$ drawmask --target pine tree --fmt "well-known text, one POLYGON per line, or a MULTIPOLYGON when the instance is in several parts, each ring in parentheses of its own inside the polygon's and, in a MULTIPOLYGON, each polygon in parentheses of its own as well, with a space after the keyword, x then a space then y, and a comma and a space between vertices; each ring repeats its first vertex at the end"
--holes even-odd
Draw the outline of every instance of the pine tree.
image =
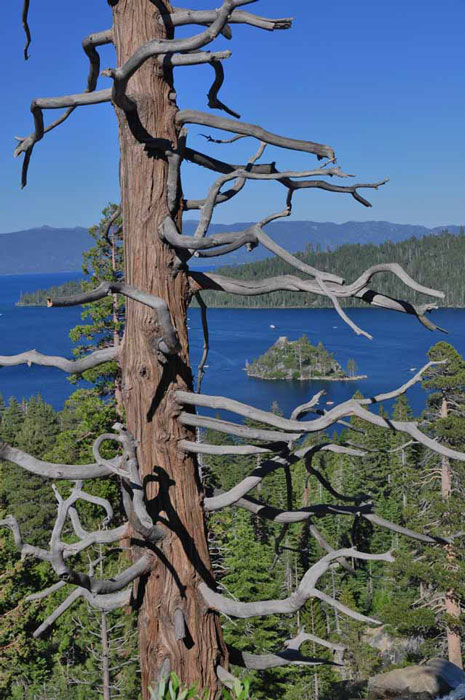
MULTIPOLYGON (((436 362, 445 362, 430 368, 429 376, 424 382, 425 388, 436 390, 429 398, 427 413, 425 417, 430 429, 441 442, 456 449, 463 449, 465 442, 465 361, 452 345, 440 341, 428 351, 429 359, 436 362)), ((449 660, 462 668, 462 643, 463 627, 460 602, 464 589, 462 581, 465 570, 461 565, 464 550, 459 539, 452 544, 443 548, 443 566, 438 584, 442 584, 445 611, 444 620, 446 631, 449 660)), ((438 519, 443 532, 450 534, 459 531, 465 484, 465 470, 461 463, 450 461, 448 457, 442 456, 439 461, 435 457, 434 464, 440 469, 441 485, 440 493, 441 497, 432 504, 432 512, 438 519)))
MULTIPOLYGON (((122 229, 119 208, 114 204, 110 204, 102 211, 103 217, 99 223, 88 230, 95 242, 94 246, 84 253, 82 269, 87 279, 82 284, 83 289, 88 290, 94 289, 103 281, 121 282, 123 278, 123 262, 122 229)), ((75 343, 79 343, 74 352, 79 356, 91 349, 103 348, 112 345, 116 347, 120 345, 124 323, 124 303, 121 296, 111 295, 99 301, 85 305, 81 316, 85 323, 75 326, 70 332, 70 337, 75 343)), ((120 381, 116 363, 112 362, 83 374, 83 379, 93 383, 99 395, 114 399, 121 413, 120 381)))

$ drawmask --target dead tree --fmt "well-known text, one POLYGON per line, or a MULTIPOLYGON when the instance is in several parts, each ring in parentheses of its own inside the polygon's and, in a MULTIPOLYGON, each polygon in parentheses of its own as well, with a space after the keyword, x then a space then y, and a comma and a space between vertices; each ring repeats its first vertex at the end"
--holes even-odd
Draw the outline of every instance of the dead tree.
MULTIPOLYGON (((306 641, 337 648, 302 631, 281 650, 261 656, 227 649, 221 634, 220 614, 242 617, 295 612, 312 596, 359 621, 374 622, 322 592, 317 583, 337 561, 347 566, 347 559, 392 561, 391 553, 368 554, 352 549, 334 550, 312 523, 311 531, 327 553, 306 572, 297 588, 287 599, 252 602, 232 600, 219 589, 212 574, 205 528, 205 512, 230 506, 241 507, 282 524, 313 519, 313 514, 347 514, 431 544, 445 540, 407 530, 376 515, 374 504, 362 497, 344 498, 338 506, 314 504, 296 511, 279 511, 248 495, 261 480, 277 469, 289 469, 302 458, 313 474, 312 457, 319 449, 362 455, 361 449, 326 443, 303 449, 300 439, 354 416, 386 429, 400 431, 441 454, 464 461, 465 455, 441 445, 422 433, 415 423, 390 421, 369 410, 370 405, 400 394, 421 377, 421 373, 398 390, 369 399, 347 401, 327 412, 317 409, 318 395, 285 418, 224 397, 195 393, 189 361, 186 310, 192 297, 207 289, 254 296, 277 290, 289 290, 329 297, 337 312, 357 334, 371 337, 348 317, 339 300, 353 297, 378 307, 413 315, 431 330, 437 327, 425 316, 434 305, 418 306, 380 294, 369 285, 377 273, 391 272, 412 289, 440 299, 444 294, 415 282, 399 265, 386 263, 369 268, 357 280, 348 282, 338 275, 309 266, 275 243, 265 231, 271 221, 290 215, 295 192, 314 188, 348 194, 364 206, 370 206, 360 190, 379 188, 384 182, 354 184, 336 163, 334 150, 327 145, 281 136, 244 121, 219 99, 228 51, 209 51, 217 36, 231 37, 231 28, 238 23, 269 31, 289 29, 291 18, 269 19, 241 9, 255 0, 223 0, 218 10, 175 9, 167 0, 110 0, 114 22, 110 29, 89 35, 82 43, 91 67, 84 91, 60 97, 34 99, 31 108, 35 129, 18 143, 16 154, 24 154, 22 181, 24 187, 33 149, 46 133, 64 122, 75 108, 106 102, 113 104, 118 120, 121 152, 121 200, 125 253, 125 284, 107 284, 73 298, 50 300, 50 307, 91 302, 110 294, 122 294, 128 299, 123 345, 73 361, 29 351, 13 357, 0 357, 1 366, 35 362, 76 374, 110 359, 120 362, 126 425, 115 424, 114 433, 100 436, 94 446, 95 463, 82 466, 45 463, 5 444, 0 444, 0 457, 41 476, 75 482, 66 499, 57 491, 57 518, 47 550, 24 544, 18 525, 12 516, 4 520, 22 554, 49 561, 57 576, 58 584, 72 587, 68 603, 82 595, 97 609, 106 610, 133 602, 138 611, 140 658, 144 699, 163 674, 173 670, 187 683, 196 683, 216 698, 221 681, 228 682, 228 662, 259 670, 286 663, 316 665, 322 662, 299 651, 306 641), (250 180, 275 182, 285 195, 283 208, 242 231, 208 235, 214 208, 237 196, 250 180), (190 260, 222 256, 243 246, 251 250, 261 244, 301 273, 258 281, 245 281, 195 271, 190 260), (128 523, 118 527, 88 532, 81 527, 75 506, 79 499, 98 501, 84 490, 83 480, 112 477, 119 480, 128 523), (263 454, 260 467, 228 492, 205 496, 198 471, 198 454, 263 454), (106 581, 72 566, 73 557, 89 547, 117 544, 124 537, 132 538, 134 559, 126 571, 106 581), (208 95, 208 107, 226 112, 229 117, 177 107, 173 78, 174 69, 203 64, 213 69, 214 79, 208 95), (226 144, 247 138, 258 142, 247 164, 218 159, 189 145, 189 124, 233 135, 227 138, 209 135, 209 139, 226 144), (181 187, 181 168, 185 161, 210 170, 216 179, 203 200, 188 199, 181 187), (261 160, 268 145, 307 154, 312 163, 297 172, 261 160), (102 73, 112 80, 112 87, 96 90, 100 69, 98 46, 114 44, 117 66, 102 73), (224 410, 259 421, 267 428, 257 428, 196 413, 202 407, 224 410), (208 428, 240 438, 236 444, 222 447, 196 441, 196 430, 208 428), (182 235, 183 213, 198 210, 200 219, 194 236, 182 235), (111 461, 103 458, 99 449, 105 440, 120 446, 120 455, 111 461), (61 538, 66 521, 70 520, 79 542, 69 545, 61 538), (66 109, 58 119, 45 126, 44 111, 66 109), (193 27, 191 35, 176 39, 175 30, 181 26, 193 27), (298 420, 309 412, 316 415, 309 421, 298 420)), ((112 515, 108 501, 98 500, 109 522, 112 515)), ((207 333, 201 375, 208 349, 207 333)), ((206 312, 202 306, 204 328, 207 332, 206 312)), ((324 487, 335 491, 319 474, 324 487)), ((27 29, 27 1, 23 19, 27 29)))

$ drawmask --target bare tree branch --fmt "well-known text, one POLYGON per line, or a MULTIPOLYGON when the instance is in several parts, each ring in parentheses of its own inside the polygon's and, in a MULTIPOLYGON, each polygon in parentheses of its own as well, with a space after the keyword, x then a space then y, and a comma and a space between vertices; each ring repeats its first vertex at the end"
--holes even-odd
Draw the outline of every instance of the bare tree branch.
MULTIPOLYGON (((283 510, 267 504, 249 496, 236 500, 234 505, 242 508, 262 518, 278 523, 283 523, 287 524, 306 521, 314 517, 320 518, 329 515, 347 515, 351 516, 358 515, 362 516, 366 513, 370 513, 374 506, 370 503, 356 505, 324 504, 315 504, 303 507, 296 510, 283 510)), ((431 542, 435 540, 430 539, 431 542)))
POLYGON ((93 451, 96 462, 112 470, 124 479, 126 485, 130 492, 130 500, 124 499, 125 492, 123 490, 123 502, 127 512, 128 518, 135 530, 144 536, 148 541, 153 542, 161 540, 165 535, 164 529, 160 525, 155 525, 146 508, 144 487, 140 477, 136 452, 136 447, 134 439, 122 424, 116 423, 113 427, 116 432, 102 435, 94 442, 93 451), (121 444, 124 449, 124 460, 125 468, 115 468, 112 463, 102 457, 99 450, 101 443, 107 440, 112 440, 121 444))
POLYGON ((30 366, 33 364, 44 366, 55 367, 65 372, 73 374, 81 374, 86 371, 105 363, 118 360, 119 348, 110 347, 95 351, 84 357, 74 360, 69 360, 65 358, 57 356, 48 356, 33 350, 10 356, 0 356, 0 366, 13 366, 23 364, 30 366))
POLYGON ((27 471, 38 475, 44 477, 61 480, 76 480, 97 478, 110 475, 112 472, 105 466, 97 464, 76 465, 56 464, 42 461, 16 448, 10 446, 3 442, 0 442, 0 458, 18 465, 27 471))
POLYGON ((207 315, 207 307, 200 293, 196 293, 196 299, 199 305, 201 312, 201 318, 204 342, 203 353, 198 367, 197 384, 197 394, 201 391, 202 380, 205 373, 205 367, 209 351, 209 333, 207 315))
POLYGON ((361 517, 379 526, 410 538, 430 544, 451 544, 452 540, 448 538, 433 536, 422 533, 418 533, 408 528, 396 524, 372 512, 373 508, 373 503, 363 503, 352 506, 347 506, 336 504, 315 504, 292 511, 285 511, 261 502, 248 496, 235 501, 234 505, 247 510, 262 518, 278 523, 293 523, 305 521, 315 517, 319 518, 330 515, 345 515, 361 517))
POLYGON ((295 440, 301 437, 302 433, 284 433, 247 427, 229 422, 197 415, 191 413, 181 412, 178 419, 181 424, 195 427, 206 428, 253 440, 258 440, 266 442, 282 442, 286 443, 292 440, 295 440))
POLYGON ((75 295, 47 300, 48 307, 58 307, 79 305, 93 302, 106 297, 110 294, 119 293, 154 309, 157 313, 160 336, 158 348, 163 354, 176 354, 179 350, 179 342, 176 330, 173 324, 167 303, 162 299, 154 295, 141 291, 130 285, 113 281, 103 281, 96 289, 75 295))
MULTIPOLYGON (((352 448, 340 445, 336 445, 329 443, 321 443, 312 447, 300 449, 293 454, 285 454, 277 455, 270 459, 264 461, 254 470, 237 484, 227 491, 222 493, 218 493, 211 497, 207 497, 204 502, 204 506, 207 511, 211 511, 218 510, 236 503, 247 494, 259 485, 264 478, 278 469, 295 464, 309 454, 312 456, 319 451, 328 451, 358 456, 364 453, 352 448)), ((356 499, 348 499, 352 501, 356 499)))
POLYGON ((307 642, 311 642, 327 648, 334 652, 344 653, 345 649, 343 645, 332 643, 322 639, 314 635, 306 633, 303 628, 296 636, 285 643, 285 648, 282 652, 259 655, 252 654, 229 647, 230 658, 230 662, 235 665, 245 668, 257 670, 264 670, 289 664, 314 666, 319 665, 338 665, 325 659, 321 659, 310 657, 306 657, 300 654, 300 647, 307 642))
POLYGON ((32 40, 31 35, 30 28, 28 22, 28 14, 29 12, 30 0, 24 0, 23 4, 22 15, 22 23, 26 38, 26 42, 24 48, 24 59, 27 60, 29 59, 29 55, 28 51, 32 40))
MULTIPOLYGON (((247 24, 254 27, 270 31, 287 29, 291 27, 293 18, 282 18, 274 19, 263 17, 241 10, 233 10, 228 19, 228 24, 247 24)), ((196 24, 199 25, 209 25, 217 18, 219 10, 194 10, 179 8, 175 8, 174 13, 170 14, 170 21, 174 27, 196 24)))
POLYGON ((323 389, 314 395, 309 401, 296 407, 292 412, 290 418, 292 420, 296 420, 303 415, 307 413, 319 403, 319 399, 326 393, 323 389))
MULTIPOLYGON (((211 248, 225 247, 234 245, 235 249, 247 244, 256 245, 256 238, 252 231, 252 227, 243 231, 218 233, 206 238, 202 238, 191 236, 186 236, 179 233, 175 223, 171 217, 166 217, 161 228, 161 238, 174 247, 185 250, 207 250, 211 248)), ((214 255, 220 254, 215 250, 214 255)))
POLYGON ((222 509, 238 502, 248 493, 258 486, 265 477, 290 463, 297 462, 296 458, 291 457, 288 459, 281 456, 276 456, 268 460, 265 460, 248 475, 238 483, 226 492, 217 492, 214 496, 205 498, 204 503, 205 510, 210 512, 222 509))
POLYGON ((278 181, 292 192, 302 189, 310 189, 312 188, 324 190, 330 192, 351 194, 354 199, 364 206, 368 208, 372 206, 370 202, 360 195, 359 189, 377 189, 387 183, 387 179, 373 183, 358 183, 351 185, 338 185, 322 180, 316 180, 296 181, 289 178, 283 178, 278 181))
MULTIPOLYGON (((234 185, 230 187, 230 189, 224 192, 218 192, 213 206, 229 201, 241 191, 246 183, 246 178, 242 177, 238 177, 234 185)), ((204 200, 183 200, 183 210, 202 209, 205 205, 207 200, 203 199, 204 200)), ((260 147, 254 156, 250 159, 245 167, 245 170, 251 171, 253 167, 263 151, 260 147)), ((236 140, 244 138, 246 137, 240 135, 234 137, 230 140, 236 140)), ((211 137, 207 137, 209 140, 214 141, 211 137)), ((239 170, 243 170, 242 166, 239 170)))
POLYGON ((188 123, 215 128, 234 133, 253 137, 265 143, 283 148, 310 153, 322 158, 326 158, 333 159, 335 155, 333 149, 327 146, 313 142, 283 137, 264 130, 262 127, 244 122, 231 120, 226 118, 199 111, 191 110, 180 110, 176 116, 176 121, 179 126, 183 126, 188 123))
POLYGON ((341 549, 326 555, 313 565, 305 574, 295 592, 285 599, 279 600, 269 600, 253 602, 243 602, 232 600, 221 594, 215 592, 204 583, 199 584, 199 590, 209 607, 224 614, 239 618, 247 618, 257 616, 277 614, 291 614, 302 608, 310 597, 315 597, 340 610, 352 618, 362 622, 369 622, 379 625, 379 621, 352 610, 329 596, 323 593, 316 588, 318 581, 328 570, 333 562, 341 557, 375 561, 393 562, 394 558, 390 552, 379 554, 372 554, 360 552, 355 549, 341 549))
MULTIPOLYGON (((33 633, 33 638, 38 638, 52 626, 58 618, 66 612, 83 594, 83 590, 79 588, 75 588, 68 596, 42 623, 33 633)), ((65 586, 67 584, 63 582, 65 586)))
POLYGON ((110 579, 99 579, 84 573, 79 572, 66 566, 62 566, 58 563, 52 563, 56 572, 60 578, 68 583, 84 588, 91 593, 96 595, 109 594, 121 591, 136 579, 149 571, 153 564, 153 557, 149 554, 145 554, 123 572, 110 579))
POLYGON ((24 152, 25 155, 22 170, 22 174, 21 187, 24 188, 27 184, 27 175, 29 164, 33 149, 36 143, 41 140, 46 132, 51 130, 63 122, 76 107, 105 103, 111 101, 111 88, 90 93, 86 92, 68 95, 62 97, 40 98, 33 100, 31 104, 31 110, 34 120, 35 130, 32 134, 25 138, 20 138, 19 143, 14 152, 15 158, 24 152), (44 127, 43 110, 54 109, 59 109, 61 108, 71 108, 67 112, 47 128, 44 127))
POLYGON ((93 33, 85 37, 82 42, 82 47, 89 60, 89 72, 85 92, 93 92, 96 88, 98 79, 100 72, 100 56, 96 48, 97 47, 113 43, 113 29, 111 28, 100 32, 93 33))
POLYGON ((179 448, 184 451, 197 454, 224 455, 228 454, 233 455, 241 455, 268 454, 272 451, 271 448, 260 447, 252 445, 213 445, 205 443, 201 443, 184 440, 180 440, 178 443, 179 448))
POLYGON ((218 93, 224 82, 224 70, 222 64, 217 60, 212 60, 211 63, 215 73, 215 78, 207 95, 208 101, 208 106, 212 109, 219 109, 224 111, 234 117, 240 118, 240 114, 229 108, 218 98, 218 93))
MULTIPOLYGON (((300 431, 287 434, 287 441, 284 433, 274 433, 275 438, 270 431, 257 430, 225 421, 184 413, 180 414, 179 419, 182 424, 209 428, 246 438, 282 442, 297 440, 305 434, 321 431, 335 424, 339 419, 353 416, 380 427, 409 434, 413 439, 439 454, 465 462, 465 453, 459 452, 435 441, 420 430, 415 422, 397 421, 367 411, 362 405, 373 403, 377 399, 351 399, 340 404, 313 421, 294 421, 225 397, 194 394, 182 391, 175 391, 175 397, 178 403, 229 411, 285 431, 300 431)), ((405 390, 405 385, 390 393, 391 397, 400 396, 405 390)))
POLYGON ((430 367, 445 364, 445 359, 440 361, 431 361, 426 364, 409 380, 400 387, 392 391, 376 395, 375 396, 358 400, 361 405, 369 405, 392 399, 404 394, 407 390, 420 381, 422 381, 424 374, 430 367))
MULTIPOLYGON (((102 236, 106 241, 110 247, 114 244, 113 243, 110 237, 110 234, 115 223, 117 219, 121 217, 121 207, 122 206, 118 205, 113 213, 106 222, 102 236)), ((52 306, 54 305, 51 299, 47 299, 47 306, 52 306)))
MULTIPOLYGON (((79 598, 84 597, 95 609, 106 612, 112 610, 124 607, 129 605, 131 597, 131 590, 129 589, 110 594, 96 595, 82 588, 76 588, 70 594, 42 623, 33 633, 33 638, 38 638, 44 634, 56 621, 59 617, 67 611, 79 598)), ((55 586, 62 585, 66 585, 66 581, 61 581, 55 586)), ((32 595, 27 599, 32 600, 32 595)))
POLYGON ((15 517, 9 514, 6 518, 0 520, 0 527, 8 527, 12 533, 15 545, 19 551, 22 559, 31 556, 35 557, 43 561, 51 561, 51 556, 50 552, 42 548, 33 546, 23 542, 22 539, 19 525, 15 517))
MULTIPOLYGON (((322 296, 328 296, 316 280, 304 280, 292 275, 287 275, 256 281, 235 279, 212 273, 202 273, 191 269, 188 274, 193 281, 192 292, 208 289, 246 296, 255 296, 278 291, 306 292, 322 296)), ((426 318, 425 314, 438 307, 433 304, 416 306, 409 302, 392 298, 365 287, 358 289, 352 285, 337 286, 330 284, 325 284, 333 295, 339 298, 347 298, 351 296, 371 305, 415 316, 426 327, 430 330, 443 330, 426 318)), ((435 292, 435 296, 441 296, 443 293, 430 290, 435 292)))
POLYGON ((228 22, 231 13, 233 9, 252 0, 223 0, 223 4, 218 11, 214 20, 205 31, 193 36, 182 39, 155 39, 139 47, 129 59, 121 66, 115 69, 108 69, 101 74, 112 78, 114 82, 112 97, 114 103, 126 112, 135 109, 135 104, 126 94, 126 90, 129 80, 140 67, 150 58, 166 54, 171 54, 179 52, 190 52, 200 49, 213 41, 222 31, 228 22))
MULTIPOLYGON (((192 148, 186 147, 183 154, 185 159, 194 164, 212 171, 226 174, 241 170, 247 170, 247 164, 238 165, 225 162, 192 148)), ((257 164, 250 168, 250 172, 267 173, 276 173, 276 164, 274 163, 257 164)), ((146 147, 149 152, 154 151, 156 152, 160 150, 160 144, 158 140, 154 139, 147 142, 146 147)))
POLYGON ((26 596, 25 600, 28 602, 32 602, 37 600, 41 600, 47 596, 52 594, 63 587, 67 585, 65 581, 58 581, 58 582, 43 590, 37 593, 26 596))
POLYGON ((238 178, 240 182, 247 179, 249 175, 252 176, 253 165, 260 159, 266 147, 265 143, 261 142, 257 152, 250 158, 244 171, 238 170, 228 174, 221 175, 213 184, 206 199, 201 207, 201 214, 199 223, 194 234, 194 238, 204 238, 212 219, 214 208, 216 205, 217 198, 223 185, 229 181, 238 178))

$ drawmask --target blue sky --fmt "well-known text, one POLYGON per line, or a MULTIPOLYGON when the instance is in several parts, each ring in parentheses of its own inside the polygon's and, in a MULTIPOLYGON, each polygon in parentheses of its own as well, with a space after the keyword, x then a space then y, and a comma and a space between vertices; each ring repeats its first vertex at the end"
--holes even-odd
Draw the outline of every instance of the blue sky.
MULTIPOLYGON (((374 208, 367 210, 348 196, 311 191, 296 193, 293 218, 332 221, 379 219, 432 226, 464 222, 465 163, 465 74, 463 38, 465 0, 390 0, 386 2, 334 0, 327 2, 262 0, 245 9, 270 16, 294 15, 293 29, 274 33, 234 25, 232 41, 218 40, 215 47, 233 49, 233 56, 225 64, 227 80, 220 96, 247 121, 260 123, 271 131, 330 144, 336 149, 339 164, 362 182, 390 177, 390 181, 381 191, 369 193, 374 208)), ((15 136, 29 134, 32 124, 29 108, 30 98, 78 92, 84 87, 88 67, 79 42, 88 33, 109 27, 112 15, 105 0, 82 0, 78 5, 60 0, 31 0, 30 22, 33 35, 30 60, 26 63, 22 56, 21 0, 15 0, 2 7, 1 62, 7 69, 7 106, 1 110, 0 167, 0 233, 47 224, 53 226, 89 226, 97 220, 105 203, 118 200, 118 150, 116 121, 110 105, 82 108, 35 147, 27 189, 19 190, 20 162, 12 158, 15 136)), ((280 207, 283 194, 279 185, 252 183, 239 198, 217 210, 216 222, 255 221, 280 207)), ((179 106, 205 110, 212 69, 203 67, 177 69, 175 77, 179 106)), ((210 147, 192 127, 190 144, 237 162, 256 150, 251 139, 232 146, 210 147)), ((184 177, 184 192, 190 198, 205 195, 212 174, 187 165, 184 177)), ((265 159, 276 159, 280 168, 308 167, 308 156, 270 148, 265 159)), ((102 68, 115 65, 111 49, 103 50, 102 68)), ((190 6, 215 7, 219 1, 206 0, 190 6)), ((101 88, 110 84, 107 78, 101 78, 101 88)))

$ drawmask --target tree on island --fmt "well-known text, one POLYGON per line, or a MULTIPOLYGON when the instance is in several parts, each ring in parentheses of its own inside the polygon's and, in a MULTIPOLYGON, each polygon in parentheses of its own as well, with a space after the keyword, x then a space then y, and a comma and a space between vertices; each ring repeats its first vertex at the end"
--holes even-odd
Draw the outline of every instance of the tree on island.
MULTIPOLYGON (((348 547, 335 551, 322 537, 317 540, 328 552, 315 558, 288 597, 250 602, 234 600, 217 588, 210 560, 204 514, 235 505, 284 524, 310 518, 315 504, 298 511, 270 509, 246 495, 266 474, 282 468, 291 479, 293 465, 304 459, 309 469, 314 453, 325 450, 355 455, 364 453, 353 447, 325 442, 305 447, 299 442, 304 435, 317 433, 350 415, 390 431, 401 431, 443 455, 463 461, 465 455, 430 439, 414 422, 391 421, 367 409, 382 398, 397 396, 421 377, 421 371, 405 386, 382 396, 348 401, 323 414, 315 408, 318 397, 295 409, 290 419, 226 398, 194 393, 188 352, 187 307, 191 298, 205 289, 227 291, 233 294, 258 295, 278 289, 326 296, 355 333, 369 336, 342 311, 339 300, 354 297, 376 306, 413 315, 430 328, 435 326, 424 315, 432 306, 420 307, 379 294, 368 286, 376 273, 391 272, 416 291, 438 297, 443 295, 416 282, 396 264, 383 263, 368 269, 356 281, 346 284, 341 276, 309 266, 273 242, 264 230, 269 222, 290 214, 295 191, 314 188, 349 194, 366 207, 370 205, 358 190, 383 184, 337 184, 329 179, 347 176, 336 164, 332 147, 282 136, 243 121, 217 97, 224 80, 223 63, 230 51, 204 51, 220 34, 231 37, 231 25, 239 23, 266 30, 288 29, 292 20, 264 18, 240 9, 253 0, 224 0, 218 10, 174 9, 167 0, 111 0, 113 25, 109 30, 89 35, 82 44, 91 64, 86 87, 82 93, 33 100, 34 133, 19 142, 16 153, 24 155, 22 181, 24 187, 33 149, 46 133, 64 122, 75 108, 105 102, 113 104, 118 119, 121 154, 121 213, 123 225, 125 281, 107 281, 72 298, 51 300, 51 307, 84 304, 115 294, 125 297, 125 330, 122 345, 98 350, 74 361, 45 356, 33 351, 0 359, 3 366, 31 363, 55 366, 77 375, 113 360, 120 365, 125 422, 99 437, 94 446, 95 463, 67 465, 42 461, 2 441, 0 457, 42 477, 75 482, 67 492, 56 489, 57 515, 48 549, 25 543, 18 522, 10 515, 1 522, 10 529, 21 553, 50 563, 58 579, 102 611, 132 604, 137 611, 143 696, 145 700, 171 670, 186 684, 194 683, 212 699, 219 696, 221 683, 232 684, 228 664, 262 669, 289 664, 317 665, 328 660, 299 651, 309 641, 337 651, 341 646, 298 630, 282 651, 256 654, 225 647, 219 614, 238 618, 295 613, 313 598, 361 622, 374 621, 320 590, 317 582, 337 561, 347 565, 347 560, 392 561, 391 552, 367 553, 348 547), (207 235, 215 207, 237 196, 249 180, 275 181, 287 195, 284 208, 242 231, 207 235), (290 275, 258 281, 238 280, 189 268, 191 257, 212 258, 246 246, 251 249, 261 244, 307 277, 290 275), (262 455, 261 471, 225 493, 204 493, 197 461, 197 454, 262 455), (224 110, 234 119, 177 107, 173 81, 173 68, 206 64, 214 70, 214 81, 208 95, 209 108, 224 110), (230 143, 250 136, 260 143, 246 164, 231 164, 189 146, 187 125, 230 132, 233 138, 209 140, 230 143), (130 538, 133 562, 126 570, 107 579, 91 573, 72 558, 94 546, 113 545, 130 538), (97 501, 83 481, 100 478, 118 480, 127 521, 107 529, 112 509, 104 498, 97 501), (214 172, 216 180, 203 200, 187 199, 181 188, 181 167, 186 161, 214 172), (322 162, 298 171, 278 170, 275 163, 261 160, 267 144, 315 156, 322 162), (75 504, 90 501, 106 511, 101 528, 89 532, 78 527, 75 504), (104 71, 113 87, 96 91, 100 68, 98 46, 114 45, 117 67, 104 71), (196 407, 230 411, 266 426, 256 427, 196 414, 196 407), (196 441, 196 429, 206 428, 242 439, 218 445, 196 441), (182 214, 194 210, 201 212, 195 235, 182 235, 182 214), (66 109, 58 119, 44 127, 44 110, 66 109), (198 32, 176 39, 176 27, 200 25, 198 32), (64 533, 70 519, 78 541, 68 542, 64 533), (121 449, 114 458, 103 455, 107 442, 121 449), (314 409, 320 416, 306 422, 298 419, 314 409)), ((411 531, 375 516, 372 503, 361 504, 359 495, 352 502, 320 507, 317 511, 366 518, 383 527, 434 544, 445 540, 411 531)), ((201 376, 208 349, 206 310, 202 305, 206 349, 200 370, 201 376)), ((27 15, 29 0, 25 0, 23 20, 29 38, 27 15)))
POLYGON ((272 380, 281 379, 286 380, 308 380, 313 379, 346 381, 348 378, 341 366, 332 353, 327 350, 320 340, 316 346, 311 344, 305 333, 299 340, 291 341, 286 337, 281 337, 263 354, 246 367, 249 376, 272 380))
POLYGON ((349 358, 348 362, 347 363, 347 372, 349 376, 349 377, 353 377, 356 375, 357 371, 357 365, 356 361, 352 358, 349 358))

